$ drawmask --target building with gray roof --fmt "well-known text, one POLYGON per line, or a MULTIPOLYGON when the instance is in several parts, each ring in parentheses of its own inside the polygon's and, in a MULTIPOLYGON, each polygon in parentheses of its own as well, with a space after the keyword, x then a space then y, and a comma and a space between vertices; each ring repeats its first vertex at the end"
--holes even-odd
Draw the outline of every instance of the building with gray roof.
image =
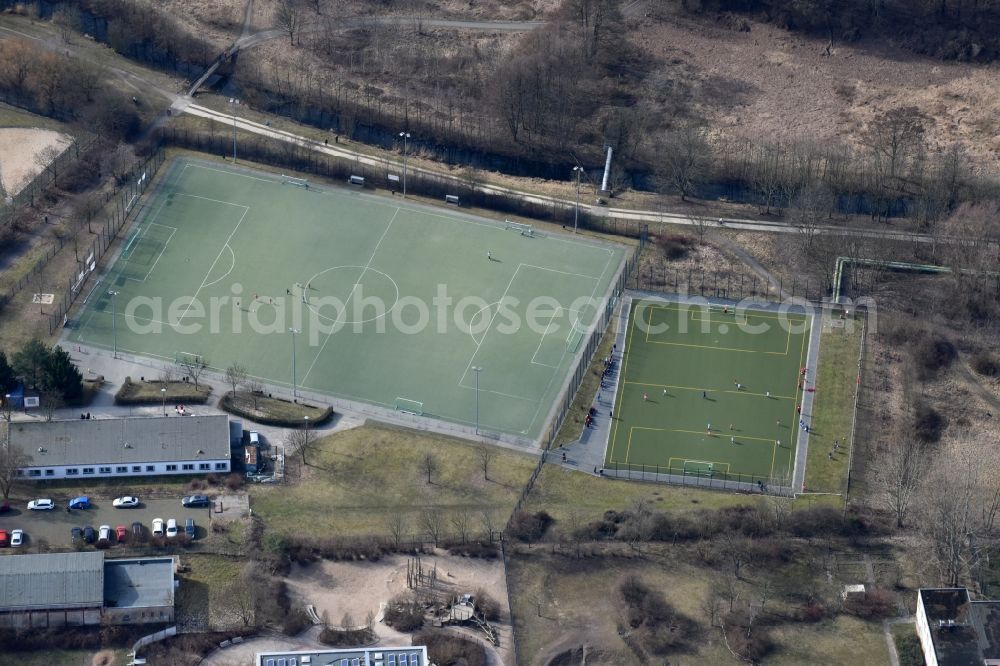
POLYGON ((103 552, 76 552, 66 553, 0 557, 0 613, 53 609, 101 609, 104 600, 103 577, 104 556, 103 552))
POLYGON ((152 476, 156 475, 226 473, 230 472, 229 418, 225 415, 199 416, 141 417, 52 421, 18 421, 8 424, 10 443, 30 456, 31 462, 19 470, 19 476, 26 480, 127 476, 152 476))
POLYGON ((0 628, 36 628, 98 624, 102 622, 134 624, 172 622, 174 617, 174 583, 175 560, 171 557, 139 558, 106 560, 104 551, 11 555, 0 558, 0 628))

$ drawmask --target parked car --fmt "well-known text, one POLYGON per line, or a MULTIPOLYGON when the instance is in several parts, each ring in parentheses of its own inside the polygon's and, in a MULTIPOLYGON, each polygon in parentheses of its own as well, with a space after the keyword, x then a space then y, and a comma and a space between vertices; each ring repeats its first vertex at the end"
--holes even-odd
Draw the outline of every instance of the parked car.
POLYGON ((152 522, 152 535, 155 537, 159 537, 163 536, 164 532, 164 522, 162 518, 155 518, 152 522))
POLYGON ((210 504, 210 500, 208 496, 204 495, 193 495, 182 498, 182 506, 190 508, 195 507, 208 507, 210 504))
POLYGON ((133 539, 139 541, 143 536, 143 524, 137 521, 133 522, 131 526, 133 539))
POLYGON ((99 528, 98 543, 110 543, 112 531, 110 525, 102 525, 99 528))
POLYGON ((139 498, 134 496, 125 496, 114 499, 113 504, 113 508, 134 508, 139 506, 139 498))
POLYGON ((78 540, 83 540, 83 530, 79 527, 71 527, 71 540, 74 542, 78 540))
POLYGON ((91 508, 91 504, 87 496, 81 496, 71 499, 68 505, 70 509, 78 509, 85 510, 91 508))
POLYGON ((10 537, 7 531, 0 529, 0 547, 8 547, 10 544, 10 537))
POLYGON ((53 510, 55 507, 55 502, 51 499, 36 499, 29 502, 27 506, 28 510, 53 510))
POLYGON ((10 543, 11 547, 21 547, 23 544, 24 534, 22 529, 15 529, 11 532, 10 543))
POLYGON ((168 519, 166 529, 166 536, 169 538, 175 538, 178 532, 177 521, 172 518, 168 519))
POLYGON ((193 518, 187 518, 185 522, 185 532, 187 536, 191 539, 195 539, 195 530, 196 532, 195 522, 193 518))
POLYGON ((120 542, 124 542, 128 534, 128 530, 125 525, 117 525, 115 528, 116 539, 120 542))
POLYGON ((93 527, 88 525, 84 527, 84 538, 85 542, 89 544, 93 544, 96 540, 97 534, 93 527))
POLYGON ((1 503, 0 504, 0 513, 6 513, 10 511, 11 510, 10 503, 10 502, 5 500, 1 503))

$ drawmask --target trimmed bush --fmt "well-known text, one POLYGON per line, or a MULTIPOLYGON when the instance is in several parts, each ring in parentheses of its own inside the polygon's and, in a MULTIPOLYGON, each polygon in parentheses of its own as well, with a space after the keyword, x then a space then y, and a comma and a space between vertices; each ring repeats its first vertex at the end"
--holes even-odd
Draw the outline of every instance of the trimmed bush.
POLYGON ((444 631, 436 630, 430 630, 421 632, 413 637, 413 645, 423 644, 427 646, 428 656, 429 661, 439 666, 486 666, 487 662, 485 648, 478 643, 444 631))
MULTIPOLYGON (((219 405, 220 409, 258 424, 289 428, 301 428, 303 421, 302 414, 298 413, 286 416, 266 413, 268 408, 259 405, 275 402, 286 404, 291 408, 295 403, 281 399, 260 397, 258 404, 259 410, 254 410, 242 401, 234 398, 231 390, 221 398, 219 405)), ((334 415, 333 409, 328 406, 324 408, 298 403, 299 406, 313 409, 318 412, 315 416, 311 416, 309 422, 311 426, 319 426, 328 422, 334 415)))
POLYGON ((990 377, 995 377, 1000 376, 1000 359, 988 352, 979 352, 972 358, 971 365, 975 372, 983 376, 990 377))
POLYGON ((543 510, 532 514, 520 510, 512 519, 510 525, 507 530, 508 535, 518 540, 525 542, 539 541, 553 521, 552 517, 543 510))
MULTIPOLYGON (((392 599, 386 608, 383 622, 400 632, 411 632, 421 628, 424 623, 424 610, 413 596, 401 595, 392 599)), ((413 644, 417 644, 416 639, 413 644)))
POLYGON ((945 421, 943 416, 932 407, 925 403, 921 402, 915 407, 913 421, 913 433, 920 440, 927 443, 933 443, 939 441, 945 426, 945 421))
POLYGON ((159 390, 165 386, 167 388, 166 401, 171 404, 205 404, 211 392, 211 387, 204 385, 200 385, 197 391, 193 383, 175 381, 167 382, 152 381, 148 382, 135 382, 127 376, 115 396, 115 405, 159 405, 163 403, 164 397, 159 390))
POLYGON ((920 378, 925 379, 933 377, 940 371, 948 367, 957 355, 954 345, 944 338, 925 338, 914 348, 914 356, 917 363, 920 378))
POLYGON ((893 596, 889 591, 879 588, 868 589, 863 595, 850 595, 843 605, 846 611, 865 619, 882 619, 894 616, 896 612, 896 605, 893 596))
POLYGON ((661 235, 657 239, 657 244, 663 252, 666 259, 671 260, 678 260, 687 256, 695 242, 693 238, 680 234, 673 233, 661 235))

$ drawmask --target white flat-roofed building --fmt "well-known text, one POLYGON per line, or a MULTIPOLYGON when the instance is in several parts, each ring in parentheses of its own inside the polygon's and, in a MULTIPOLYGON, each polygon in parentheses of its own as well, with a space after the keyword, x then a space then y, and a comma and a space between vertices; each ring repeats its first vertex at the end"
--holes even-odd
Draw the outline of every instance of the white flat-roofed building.
POLYGON ((231 472, 228 415, 208 415, 203 416, 141 417, 52 421, 18 421, 2 424, 9 429, 10 445, 19 449, 30 457, 30 463, 19 470, 19 477, 28 480, 89 478, 94 477, 183 475, 217 473, 223 474, 231 472))

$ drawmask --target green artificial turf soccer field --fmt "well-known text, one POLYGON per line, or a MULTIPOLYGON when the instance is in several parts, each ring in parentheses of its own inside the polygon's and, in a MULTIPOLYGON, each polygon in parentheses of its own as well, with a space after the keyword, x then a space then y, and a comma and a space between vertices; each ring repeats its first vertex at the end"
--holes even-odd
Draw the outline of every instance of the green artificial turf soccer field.
POLYGON ((799 371, 806 357, 811 320, 807 315, 764 310, 724 311, 722 305, 708 307, 669 302, 636 300, 632 305, 621 366, 615 413, 606 456, 607 468, 654 471, 771 483, 788 483, 793 468, 799 418, 795 412, 800 398, 799 371))
POLYGON ((625 248, 564 235, 546 234, 530 237, 491 221, 344 188, 300 188, 270 174, 231 170, 196 160, 176 159, 123 244, 122 252, 77 318, 69 340, 110 348, 116 343, 119 350, 171 362, 183 354, 198 355, 218 372, 237 361, 265 384, 291 388, 295 344, 295 380, 300 389, 392 408, 402 408, 470 426, 476 420, 476 367, 480 367, 479 423, 486 429, 537 437, 578 353, 581 335, 570 328, 572 311, 589 322, 595 308, 575 302, 579 297, 605 298, 621 269, 625 248), (543 295, 550 307, 536 310, 537 327, 513 326, 514 317, 524 324, 531 302, 543 295))

